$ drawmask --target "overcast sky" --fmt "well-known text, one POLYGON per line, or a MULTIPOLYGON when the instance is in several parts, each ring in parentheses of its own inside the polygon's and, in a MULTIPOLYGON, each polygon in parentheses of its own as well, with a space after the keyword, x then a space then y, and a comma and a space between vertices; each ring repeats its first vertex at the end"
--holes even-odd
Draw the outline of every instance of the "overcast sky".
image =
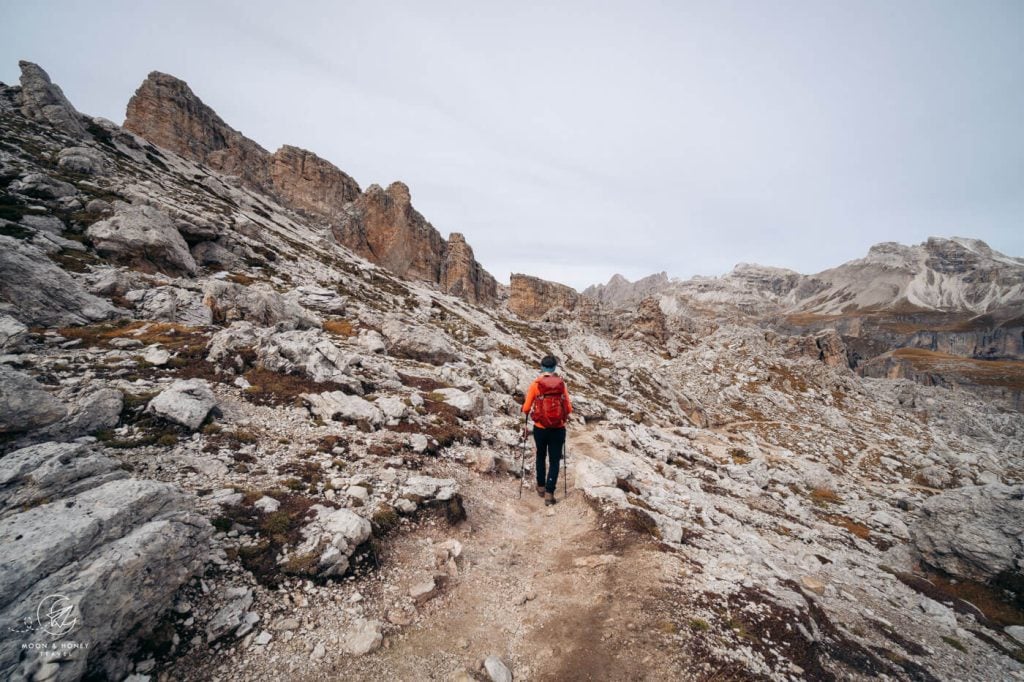
POLYGON ((504 282, 512 272, 524 272, 582 287, 620 273, 632 279, 665 269, 672 276, 725 273, 737 262, 757 262, 812 273, 861 256, 876 241, 920 242, 930 235, 978 237, 1007 254, 1024 257, 1024 2, 857 0, 846 2, 482 2, 137 2, 0 2, 0 81, 16 83, 18 58, 38 62, 81 111, 121 123, 129 96, 152 69, 179 76, 229 123, 271 151, 286 142, 312 150, 355 177, 361 186, 401 180, 410 185, 414 205, 444 234, 463 231, 483 265, 504 282))

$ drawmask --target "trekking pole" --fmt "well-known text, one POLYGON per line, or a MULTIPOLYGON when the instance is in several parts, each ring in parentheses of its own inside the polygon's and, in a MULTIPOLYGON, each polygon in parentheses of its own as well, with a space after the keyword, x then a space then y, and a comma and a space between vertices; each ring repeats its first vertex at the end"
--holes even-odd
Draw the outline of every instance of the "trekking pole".
POLYGON ((563 474, 564 494, 565 498, 568 494, 567 489, 568 469, 568 431, 567 429, 563 452, 563 474))
POLYGON ((525 476, 525 466, 526 444, 526 425, 528 422, 528 415, 524 419, 524 429, 521 435, 521 461, 520 474, 519 499, 522 499, 522 492, 525 476))

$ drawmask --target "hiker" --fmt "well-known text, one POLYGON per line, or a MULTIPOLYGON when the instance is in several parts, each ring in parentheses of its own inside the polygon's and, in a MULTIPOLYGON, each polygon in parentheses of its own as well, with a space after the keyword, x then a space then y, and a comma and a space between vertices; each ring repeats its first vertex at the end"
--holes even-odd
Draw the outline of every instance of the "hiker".
MULTIPOLYGON (((541 360, 541 375, 531 383, 521 411, 534 420, 534 438, 537 450, 536 460, 537 494, 545 498, 545 506, 555 504, 555 492, 566 434, 566 420, 573 410, 565 382, 556 373, 558 361, 552 356, 548 355, 541 360)), ((528 427, 524 425, 523 438, 528 436, 528 427)))

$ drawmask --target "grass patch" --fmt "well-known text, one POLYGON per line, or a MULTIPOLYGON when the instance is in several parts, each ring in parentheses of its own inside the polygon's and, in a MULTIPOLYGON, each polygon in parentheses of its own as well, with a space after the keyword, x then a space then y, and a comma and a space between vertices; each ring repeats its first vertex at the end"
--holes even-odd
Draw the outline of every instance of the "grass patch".
POLYGON ((845 516, 839 515, 828 515, 824 517, 829 524, 844 528, 852 534, 857 537, 864 540, 868 540, 871 536, 870 529, 866 526, 855 521, 845 516))
POLYGON ((838 494, 830 488, 820 486, 812 488, 808 495, 809 499, 816 505, 820 506, 824 506, 832 504, 836 504, 842 501, 838 494))
POLYGON ((356 332, 352 323, 348 320, 340 318, 332 318, 324 321, 322 326, 324 331, 328 332, 337 336, 348 338, 355 336, 356 332))
POLYGON ((303 376, 292 374, 284 374, 260 368, 255 368, 246 372, 243 376, 250 383, 250 387, 243 391, 243 396, 250 402, 260 405, 274 405, 295 404, 303 393, 319 393, 340 390, 341 386, 331 382, 315 382, 303 376))

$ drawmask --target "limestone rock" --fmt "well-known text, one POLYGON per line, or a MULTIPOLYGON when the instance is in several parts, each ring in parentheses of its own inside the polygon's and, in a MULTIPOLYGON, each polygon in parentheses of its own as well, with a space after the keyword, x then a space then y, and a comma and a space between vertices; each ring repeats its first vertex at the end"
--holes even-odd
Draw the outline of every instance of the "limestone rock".
POLYGON ((286 206, 316 215, 331 216, 341 213, 345 205, 359 197, 360 189, 356 181, 329 162, 306 150, 291 146, 284 145, 269 157, 269 174, 274 193, 286 206))
POLYGON ((166 213, 152 206, 118 204, 113 217, 90 225, 87 232, 98 253, 114 261, 149 273, 158 272, 174 276, 196 274, 197 267, 185 241, 166 213))
POLYGON ((207 626, 206 633, 206 642, 211 643, 235 631, 242 625, 245 615, 253 602, 253 594, 251 588, 239 587, 229 589, 226 595, 229 601, 218 610, 207 626))
POLYGON ((0 458, 0 517, 8 515, 9 510, 15 510, 20 507, 30 507, 60 496, 68 497, 93 487, 97 487, 110 480, 125 478, 127 474, 115 459, 93 452, 86 444, 47 442, 19 449, 0 458))
POLYGON ((43 437, 59 440, 70 440, 81 436, 94 434, 98 431, 117 427, 123 406, 123 395, 121 391, 113 388, 105 387, 92 390, 88 390, 76 397, 67 416, 58 423, 43 429, 40 433, 43 437))
POLYGON ((151 400, 147 406, 147 411, 193 430, 197 429, 216 405, 216 399, 208 383, 200 378, 189 380, 178 380, 151 400))
POLYGON ((312 509, 316 517, 302 529, 303 541, 289 557, 284 557, 282 562, 286 571, 323 576, 342 576, 349 568, 349 559, 358 546, 368 539, 372 531, 370 522, 347 509, 332 509, 315 504, 312 509))
POLYGON ((483 414, 487 407, 487 402, 482 390, 477 388, 466 391, 455 388, 442 388, 435 391, 443 397, 445 403, 455 408, 458 412, 460 417, 466 419, 472 419, 483 414))
MULTIPOLYGON (((54 680, 78 680, 90 666, 106 677, 121 679, 127 672, 127 661, 120 658, 119 648, 155 623, 179 587, 202 566, 212 529, 206 520, 185 510, 185 498, 171 484, 120 478, 89 487, 77 476, 88 473, 74 462, 75 453, 49 443, 51 459, 37 449, 34 454, 17 453, 21 464, 40 464, 33 471, 44 476, 41 482, 24 470, 20 484, 52 488, 65 482, 80 486, 77 493, 0 518, 0 542, 9 549, 0 568, 0 626, 6 632, 26 618, 34 618, 37 606, 50 595, 59 594, 75 616, 72 637, 89 642, 89 649, 63 653, 54 680), (67 474, 68 465, 73 465, 75 475, 67 474)), ((20 638, 0 638, 0 677, 31 678, 51 659, 23 655, 20 638)), ((16 489, 7 501, 22 499, 16 489)), ((97 471, 103 471, 102 463, 93 461, 97 471)))
POLYGON ((441 501, 448 501, 458 494, 458 483, 453 479, 441 479, 424 476, 410 476, 400 491, 401 496, 419 503, 436 500, 441 501))
POLYGON ((47 124, 69 135, 80 138, 87 135, 81 114, 74 108, 64 95, 60 87, 53 83, 47 73, 36 64, 26 61, 18 61, 21 72, 20 81, 22 87, 21 106, 21 113, 30 119, 47 124))
POLYGON ((377 649, 383 640, 383 636, 380 630, 382 625, 379 621, 360 618, 355 622, 342 639, 342 647, 346 653, 355 656, 363 656, 377 649))
POLYGON ((495 655, 489 655, 484 662, 484 667, 489 677, 492 682, 513 682, 513 677, 511 672, 502 659, 495 655))
POLYGON ((77 279, 73 278, 38 249, 20 240, 0 235, 0 313, 8 313, 29 326, 48 326, 86 324, 110 318, 120 311, 110 303, 87 292, 77 279))
POLYGON ((133 289, 126 292, 124 298, 134 305, 134 310, 141 318, 173 322, 189 326, 205 326, 212 323, 212 312, 203 302, 202 295, 197 291, 177 286, 162 286, 149 289, 133 289))
POLYGON ((124 128, 163 148, 174 152, 186 158, 201 162, 222 173, 238 176, 246 186, 261 191, 270 187, 269 153, 257 144, 229 126, 208 106, 196 96, 185 82, 172 76, 155 71, 150 73, 129 101, 124 128))
POLYGON ((364 422, 371 426, 379 426, 383 421, 383 415, 380 409, 373 404, 358 396, 346 394, 340 391, 335 391, 318 394, 302 394, 301 398, 305 401, 311 413, 325 421, 343 421, 355 423, 364 422))
POLYGON ((5 434, 31 431, 63 419, 67 413, 67 408, 63 405, 30 376, 0 364, 0 434, 5 434))
POLYGON ((987 581, 1005 572, 1019 575, 1024 572, 1024 536, 1020 533, 1024 525, 1024 487, 994 484, 983 486, 971 486, 949 490, 929 498, 921 505, 921 517, 910 529, 912 540, 923 561, 932 566, 952 575, 978 581, 987 581))
POLYGON ((428 578, 412 585, 409 590, 409 595, 417 605, 421 605, 434 597, 438 592, 438 586, 436 582, 433 578, 428 578))
POLYGON ((0 315, 0 353, 16 352, 24 341, 28 333, 28 328, 23 324, 13 317, 9 315, 0 315))
POLYGON ((541 319, 551 309, 573 310, 580 304, 580 295, 573 289, 565 285, 522 274, 512 273, 510 283, 510 297, 508 303, 509 310, 524 319, 533 320, 541 319))
POLYGON ((497 282, 475 259, 473 251, 461 233, 451 233, 445 245, 439 281, 442 290, 465 299, 473 303, 486 305, 494 302, 497 298, 497 282))
POLYGON ((107 162, 101 153, 91 147, 75 146, 62 149, 58 154, 58 166, 61 170, 85 175, 102 174, 107 171, 107 162))
POLYGON ((11 191, 34 199, 51 200, 58 200, 73 197, 78 193, 74 185, 51 177, 43 173, 30 173, 11 183, 7 188, 11 191))
POLYGON ((289 328, 307 328, 319 326, 316 320, 298 305, 286 299, 268 286, 257 284, 247 286, 230 282, 211 280, 203 288, 203 302, 211 310, 213 322, 220 324, 229 324, 233 322, 243 320, 262 326, 270 326, 282 324, 289 328))
POLYGON ((387 343, 387 351, 394 355, 439 365, 457 360, 460 355, 444 333, 431 326, 410 324, 397 318, 389 318, 383 325, 382 331, 387 343))

